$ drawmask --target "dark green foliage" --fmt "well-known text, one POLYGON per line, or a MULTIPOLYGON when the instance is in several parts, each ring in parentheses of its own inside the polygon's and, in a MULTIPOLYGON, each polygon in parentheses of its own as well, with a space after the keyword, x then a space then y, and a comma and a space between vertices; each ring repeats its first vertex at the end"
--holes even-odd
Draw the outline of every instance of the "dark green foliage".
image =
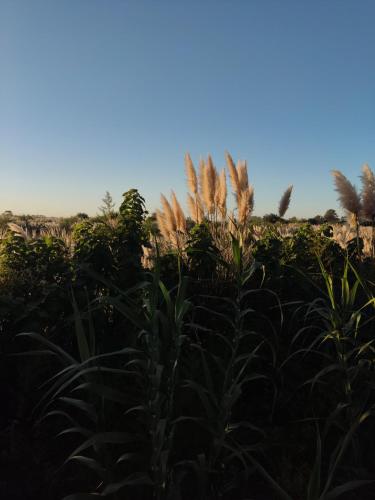
POLYGON ((324 263, 328 265, 333 265, 338 259, 342 258, 342 252, 340 246, 330 238, 331 233, 328 226, 322 228, 320 233, 316 231, 308 224, 304 224, 299 227, 292 237, 285 238, 283 241, 283 255, 282 260, 284 264, 292 265, 311 272, 317 269, 317 256, 321 257, 324 263))
POLYGON ((265 265, 267 277, 270 281, 276 282, 278 278, 287 279, 288 277, 298 281, 298 275, 292 269, 306 273, 319 274, 319 269, 317 257, 320 257, 325 265, 331 268, 340 269, 344 257, 344 253, 341 248, 332 238, 332 229, 327 225, 322 227, 319 233, 308 224, 303 224, 296 230, 292 236, 282 238, 272 226, 261 240, 255 241, 253 254, 255 259, 265 265))
POLYGON ((8 237, 1 242, 0 249, 0 283, 3 293, 7 293, 10 289, 14 288, 15 293, 26 296, 30 294, 33 289, 44 286, 48 284, 59 284, 67 278, 69 271, 68 255, 67 250, 63 242, 56 238, 50 236, 34 240, 27 240, 20 236, 13 233, 9 233, 8 237))
POLYGON ((51 238, 30 241, 11 234, 1 245, 1 350, 0 387, 5 405, 0 417, 1 462, 0 493, 10 466, 21 473, 10 489, 25 498, 48 500, 91 498, 146 500, 242 500, 246 499, 367 500, 374 499, 374 432, 375 306, 372 262, 356 261, 356 256, 346 255, 331 238, 331 228, 326 225, 318 232, 302 224, 291 237, 281 238, 273 225, 260 241, 231 237, 229 262, 223 262, 204 223, 191 228, 187 249, 187 263, 173 253, 157 257, 152 273, 142 270, 140 255, 149 233, 154 234, 153 218, 146 221, 143 199, 135 189, 126 193, 115 224, 102 219, 81 221, 74 228, 74 253, 71 259, 61 241, 51 238), (21 439, 28 443, 21 454, 21 439), (246 245, 251 245, 253 261, 246 245))
POLYGON ((104 217, 95 221, 87 220, 75 225, 73 232, 74 248, 74 256, 77 264, 86 264, 95 271, 112 278, 114 282, 125 288, 131 287, 136 281, 142 269, 141 263, 142 245, 147 245, 147 233, 144 226, 146 212, 144 206, 144 200, 139 194, 137 190, 134 189, 124 193, 124 200, 120 207, 117 219, 113 225, 104 217))
POLYGON ((312 225, 320 225, 324 223, 325 221, 324 217, 318 214, 318 215, 314 216, 316 217, 310 218, 308 219, 308 223, 312 225))
POLYGON ((272 214, 267 214, 263 216, 263 221, 267 223, 271 223, 272 224, 280 221, 281 219, 278 215, 271 213, 272 214))
MULTIPOLYGON (((147 212, 145 209, 145 200, 139 193, 137 189, 131 189, 123 194, 124 199, 119 209, 120 221, 124 229, 124 232, 129 239, 133 233, 134 241, 139 245, 143 244, 143 243, 146 238, 144 231, 144 223, 147 212)), ((138 250, 138 246, 134 249, 138 250)))
POLYGON ((273 229, 269 229, 262 239, 258 240, 254 243, 254 248, 253 253, 255 260, 265 265, 267 274, 274 276, 280 276, 281 270, 283 251, 283 240, 273 229))
POLYGON ((340 219, 339 218, 335 210, 333 209, 328 209, 325 213, 323 217, 325 221, 325 222, 332 223, 338 223, 340 219))
POLYGON ((77 213, 76 218, 81 220, 86 219, 90 218, 89 217, 86 213, 82 212, 78 212, 80 213, 77 213))
POLYGON ((65 321, 67 314, 66 307, 69 300, 67 294, 67 288, 71 278, 71 268, 66 247, 62 241, 52 237, 34 240, 27 240, 10 232, 7 238, 0 244, 0 330, 3 334, 3 338, 11 339, 15 333, 21 329, 35 329, 48 335, 53 333, 57 335, 65 321))
POLYGON ((59 225, 60 229, 67 231, 71 231, 76 223, 86 219, 86 217, 79 217, 83 214, 77 214, 76 216, 66 217, 59 220, 59 225))
POLYGON ((314 297, 315 292, 306 276, 316 284, 321 286, 322 282, 318 261, 319 257, 325 266, 334 273, 340 273, 345 259, 345 253, 342 249, 331 237, 331 231, 329 226, 323 226, 319 232, 315 230, 308 224, 302 224, 291 236, 281 237, 272 226, 262 239, 255 242, 253 252, 254 258, 264 266, 265 276, 264 284, 282 297, 284 301, 297 300, 302 296, 307 301, 314 297))
POLYGON ((104 223, 96 223, 89 220, 85 220, 75 225, 73 230, 74 252, 74 258, 77 263, 84 263, 89 265, 95 270, 102 273, 107 276, 113 273, 115 263, 113 253, 113 246, 115 243, 115 236, 112 228, 104 223))
POLYGON ((145 218, 144 225, 144 230, 146 235, 150 235, 151 238, 155 238, 156 236, 160 236, 160 232, 158 226, 156 218, 156 214, 153 214, 145 218))
POLYGON ((203 279, 212 278, 216 268, 216 259, 218 255, 218 251, 213 242, 212 236, 206 223, 202 223, 194 225, 189 232, 189 238, 187 244, 186 251, 188 258, 189 269, 193 276, 203 279))
POLYGON ((118 246, 116 250, 116 255, 118 262, 118 268, 120 276, 120 282, 123 287, 130 287, 134 285, 139 277, 142 268, 141 264, 142 250, 142 246, 148 246, 148 235, 145 226, 145 221, 147 213, 145 209, 145 202, 143 198, 136 189, 131 189, 123 194, 124 199, 119 209, 119 225, 117 230, 118 246))
POLYGON ((364 243, 362 238, 358 238, 358 239, 355 237, 347 242, 347 249, 348 255, 355 259, 359 259, 362 254, 364 246, 364 243))

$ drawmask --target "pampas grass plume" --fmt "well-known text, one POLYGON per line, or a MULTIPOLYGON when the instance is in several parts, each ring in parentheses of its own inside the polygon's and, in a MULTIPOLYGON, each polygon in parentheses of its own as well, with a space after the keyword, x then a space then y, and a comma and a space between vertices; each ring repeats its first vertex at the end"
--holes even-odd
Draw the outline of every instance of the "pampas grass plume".
POLYGON ((211 196, 214 200, 215 196, 216 188, 217 175, 217 171, 213 163, 212 158, 210 155, 208 155, 207 164, 206 166, 208 173, 209 180, 211 188, 211 196))
POLYGON ((240 189, 242 191, 244 191, 248 189, 248 179, 247 166, 246 161, 238 161, 237 166, 238 177, 240 189))
POLYGON ((338 199, 342 207, 349 212, 355 214, 357 218, 361 210, 361 203, 360 198, 355 187, 349 181, 339 170, 332 170, 332 173, 336 187, 336 191, 340 194, 338 199))
POLYGON ((226 160, 233 191, 234 191, 235 197, 237 201, 239 194, 241 191, 240 183, 237 169, 236 168, 233 160, 230 154, 226 152, 226 160))
POLYGON ((161 203, 163 208, 164 214, 164 218, 166 227, 169 233, 174 233, 177 229, 177 224, 175 216, 171 206, 168 201, 162 193, 161 195, 161 203))
POLYGON ((205 170, 205 164, 203 159, 201 158, 199 162, 199 188, 201 195, 203 191, 204 178, 205 170))
POLYGON ((291 184, 286 190, 282 196, 279 203, 279 216, 282 217, 284 216, 289 206, 291 198, 291 194, 293 189, 293 187, 291 184))
POLYGON ((187 198, 188 209, 189 209, 191 219, 195 222, 199 224, 203 221, 204 216, 204 212, 201 201, 199 195, 196 196, 195 199, 188 193, 187 198))
POLYGON ((226 205, 227 191, 226 178, 225 169, 223 168, 217 178, 216 202, 217 205, 221 214, 222 218, 225 218, 226 214, 226 205))
POLYGON ((157 222, 159 230, 163 237, 167 240, 169 240, 169 233, 166 222, 164 214, 159 210, 156 210, 156 214, 157 222))
POLYGON ((202 198, 205 205, 209 213, 213 213, 215 206, 215 197, 216 175, 215 168, 214 168, 211 157, 209 155, 207 163, 203 167, 202 192, 202 198))
POLYGON ((173 190, 171 196, 172 203, 172 207, 176 223, 177 230, 185 233, 186 231, 186 219, 183 211, 173 190))
POLYGON ((189 154, 190 153, 186 153, 185 158, 185 166, 188 186, 190 190, 193 194, 197 194, 198 192, 198 182, 196 173, 194 165, 189 154))
POLYGON ((246 223, 252 212, 254 207, 254 190, 251 185, 245 190, 241 191, 240 195, 238 198, 238 219, 239 223, 243 225, 246 223))

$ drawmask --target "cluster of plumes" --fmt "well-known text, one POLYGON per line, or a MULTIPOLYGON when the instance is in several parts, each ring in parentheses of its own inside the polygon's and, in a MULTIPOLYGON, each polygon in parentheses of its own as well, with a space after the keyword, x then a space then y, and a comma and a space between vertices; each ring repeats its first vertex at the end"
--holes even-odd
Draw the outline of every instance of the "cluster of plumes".
MULTIPOLYGON (((234 234, 238 231, 245 233, 254 208, 254 189, 249 181, 246 161, 239 160, 236 165, 230 154, 226 152, 226 162, 235 202, 235 209, 229 215, 227 209, 227 183, 225 167, 220 172, 216 168, 210 155, 208 155, 207 160, 200 159, 198 170, 197 171, 188 152, 185 156, 185 168, 188 188, 187 201, 188 210, 192 221, 199 224, 204 221, 211 222, 213 237, 217 239, 221 233, 230 233, 234 234)), ((175 246, 182 242, 182 235, 186 234, 186 219, 175 194, 172 192, 170 203, 163 194, 161 200, 162 209, 156 212, 158 227, 165 240, 175 246)), ((293 187, 290 185, 282 196, 279 206, 279 216, 283 217, 289 206, 293 187)))
MULTIPOLYGON (((227 230, 231 230, 230 226, 245 226, 251 216, 254 206, 254 188, 249 185, 246 162, 239 161, 236 167, 230 155, 226 155, 228 168, 236 204, 237 214, 235 219, 233 214, 228 217, 227 210, 227 187, 226 172, 224 168, 220 171, 216 168, 210 155, 204 160, 200 160, 197 171, 189 154, 185 155, 185 167, 188 188, 187 201, 188 210, 192 221, 199 224, 205 221, 212 223, 213 236, 218 237, 219 233, 219 226, 223 228, 228 224, 227 230)), ((161 210, 156 211, 158 227, 165 241, 180 249, 186 235, 186 221, 185 216, 174 192, 172 192, 171 201, 167 200, 165 196, 161 194, 161 210)))
POLYGON ((218 219, 225 220, 227 212, 226 202, 227 196, 226 176, 224 169, 219 173, 214 164, 210 155, 208 156, 207 161, 201 160, 199 164, 199 175, 197 175, 193 162, 188 152, 185 157, 185 167, 187 178, 187 182, 190 193, 188 193, 187 202, 191 218, 195 223, 201 223, 205 218, 217 221, 218 219))
POLYGON ((229 153, 226 153, 226 160, 227 164, 232 187, 237 207, 237 220, 240 225, 245 225, 248 221, 254 209, 254 189, 248 180, 247 166, 246 161, 237 161, 237 167, 229 153))
MULTIPOLYGON (((31 229, 22 226, 12 222, 9 222, 7 225, 8 230, 9 230, 14 234, 21 237, 26 240, 34 240, 40 238, 52 237, 60 240, 66 245, 67 249, 71 249, 73 245, 72 236, 71 230, 64 229, 57 225, 50 225, 46 227, 42 227, 38 229, 33 228, 31 229)), ((6 236, 8 231, 6 229, 3 233, 4 237, 6 236)))
POLYGON ((375 177, 373 172, 369 166, 365 164, 362 169, 362 174, 361 178, 362 184, 362 190, 360 194, 354 185, 338 170, 333 170, 332 173, 336 187, 336 191, 340 194, 338 199, 341 205, 348 213, 348 219, 357 222, 359 217, 362 216, 367 219, 371 220, 375 220, 375 177))
POLYGON ((156 215, 159 229, 165 240, 169 241, 179 247, 182 235, 186 235, 186 219, 183 211, 174 192, 172 190, 171 197, 171 202, 168 201, 166 197, 162 194, 161 199, 162 210, 157 210, 156 215))
POLYGON ((359 219, 360 216, 372 221, 371 245, 370 243, 372 257, 375 257, 375 180, 374 173, 366 163, 362 168, 362 174, 361 178, 362 184, 362 190, 359 195, 355 187, 339 170, 332 170, 336 187, 336 190, 339 194, 339 199, 341 206, 348 212, 348 221, 350 225, 355 227, 356 231, 358 254, 362 253, 361 252, 359 240, 360 236, 359 219))
MULTIPOLYGON (((226 172, 224 168, 219 172, 215 166, 209 154, 206 160, 200 159, 198 172, 188 152, 185 156, 185 169, 189 191, 187 195, 187 205, 191 219, 198 224, 205 220, 214 223, 222 222, 230 232, 234 232, 236 228, 246 228, 254 209, 254 188, 249 182, 246 161, 239 160, 236 165, 230 154, 226 152, 226 161, 235 202, 235 211, 228 216, 227 209, 227 187, 226 172)), ((178 243, 178 235, 186 233, 186 220, 180 205, 173 191, 170 203, 162 194, 161 199, 162 210, 157 210, 157 220, 160 231, 166 240, 174 244, 178 243)), ((283 195, 279 207, 280 218, 284 215, 289 206, 293 187, 289 186, 283 195)))
POLYGON ((62 228, 57 225, 50 225, 47 227, 42 227, 38 229, 34 228, 29 229, 13 222, 9 222, 6 229, 3 229, 0 233, 0 240, 5 239, 9 232, 28 241, 36 240, 40 238, 54 238, 59 240, 63 242, 66 248, 69 252, 73 252, 73 241, 72 234, 71 230, 69 230, 62 228))

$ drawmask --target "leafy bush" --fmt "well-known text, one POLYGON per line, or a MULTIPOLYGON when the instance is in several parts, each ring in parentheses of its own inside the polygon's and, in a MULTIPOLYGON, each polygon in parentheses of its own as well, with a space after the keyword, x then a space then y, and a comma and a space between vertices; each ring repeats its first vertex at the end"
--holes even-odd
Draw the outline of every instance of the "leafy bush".
POLYGON ((23 291, 23 295, 29 294, 31 289, 40 287, 48 283, 61 283, 67 276, 69 271, 68 252, 63 242, 56 238, 49 236, 33 240, 28 240, 14 233, 10 233, 0 244, 0 270, 1 284, 3 288, 3 292, 9 291, 9 287, 19 287, 16 293, 22 294, 21 287, 25 287, 23 291))
POLYGON ((126 288, 133 286, 139 278, 142 267, 141 260, 143 252, 142 246, 148 246, 148 236, 145 226, 145 221, 147 213, 145 209, 145 202, 143 198, 136 189, 131 189, 123 194, 124 199, 119 209, 119 225, 117 231, 118 244, 117 249, 117 256, 119 276, 119 284, 126 288))
POLYGON ((113 246, 115 243, 115 236, 112 228, 104 223, 96 223, 89 220, 85 220, 75 225, 73 230, 74 256, 74 260, 79 264, 85 263, 92 267, 96 271, 108 276, 113 273, 115 264, 113 252, 113 246))
POLYGON ((193 226, 190 231, 186 247, 186 252, 188 259, 188 267, 193 276, 202 279, 213 278, 216 267, 216 260, 218 256, 218 251, 214 244, 212 236, 206 223, 201 223, 193 226))

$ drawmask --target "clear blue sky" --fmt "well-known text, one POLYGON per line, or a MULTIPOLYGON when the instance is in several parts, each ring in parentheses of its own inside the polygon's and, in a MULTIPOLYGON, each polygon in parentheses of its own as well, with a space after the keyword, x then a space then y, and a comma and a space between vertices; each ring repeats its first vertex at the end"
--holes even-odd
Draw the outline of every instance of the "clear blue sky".
POLYGON ((147 0, 0 0, 0 212, 9 208, 18 213, 43 213, 49 215, 65 215, 83 211, 94 214, 107 189, 118 203, 124 190, 137 186, 151 210, 157 206, 160 192, 168 193, 172 187, 184 201, 186 192, 183 157, 189 150, 194 161, 210 152, 218 168, 224 166, 224 151, 248 161, 250 178, 255 186, 256 214, 276 211, 279 198, 289 183, 294 183, 295 192, 288 215, 312 216, 338 204, 329 171, 337 167, 357 184, 362 163, 375 164, 375 0, 369 0, 147 0))

